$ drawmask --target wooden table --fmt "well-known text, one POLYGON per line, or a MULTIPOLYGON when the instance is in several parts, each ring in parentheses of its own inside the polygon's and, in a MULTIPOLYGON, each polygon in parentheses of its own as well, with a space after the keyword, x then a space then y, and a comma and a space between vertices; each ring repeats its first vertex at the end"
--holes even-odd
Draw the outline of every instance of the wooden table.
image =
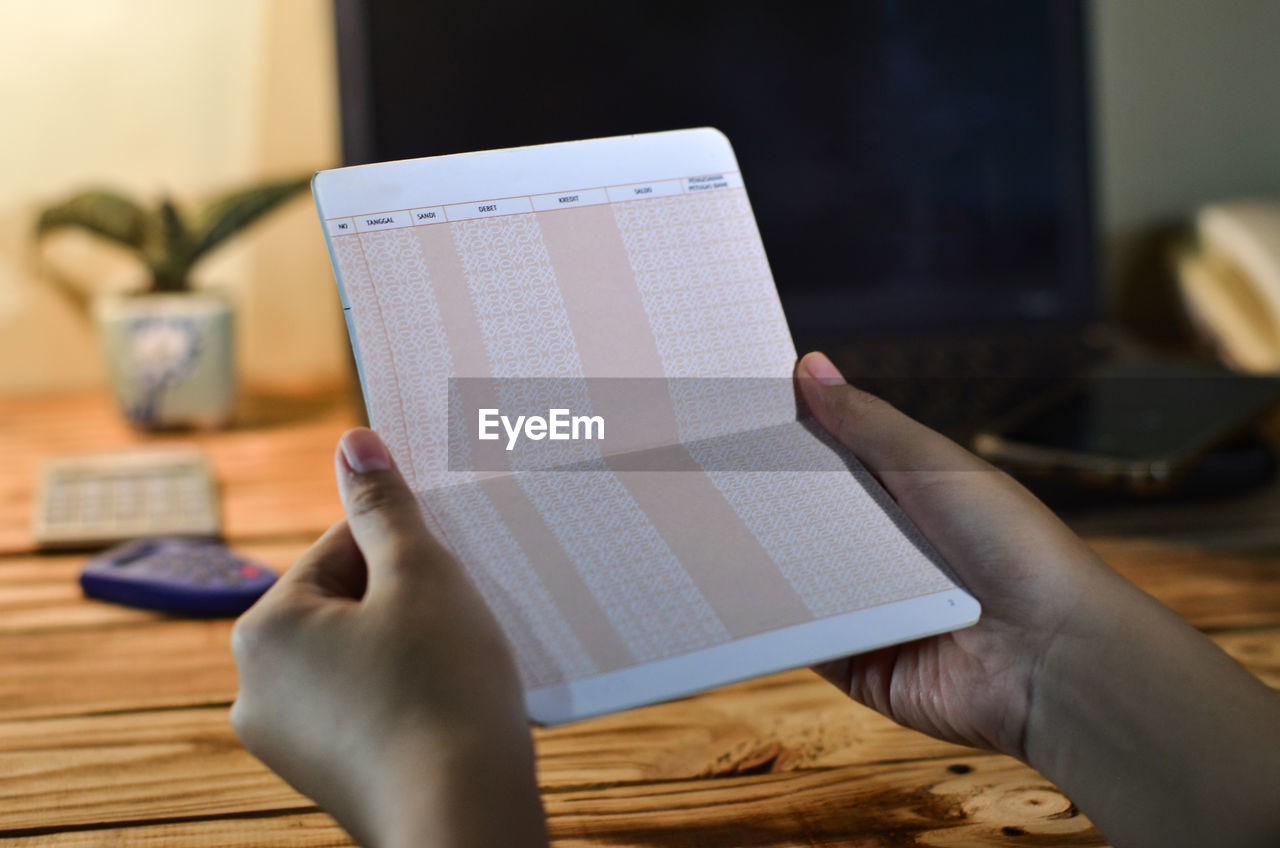
MULTIPOLYGON (((228 645, 230 622, 182 620, 85 600, 75 581, 83 556, 34 554, 27 529, 33 483, 44 456, 144 442, 125 427, 102 396, 0 401, 0 837, 18 845, 113 845, 322 846, 350 844, 332 820, 270 773, 239 745, 227 721, 237 683, 228 645)), ((563 846, 1102 845, 1103 840, 1071 803, 1040 775, 1009 758, 930 740, 855 705, 805 670, 709 692, 686 700, 536 733, 540 776, 553 840, 563 846)), ((1114 511, 1080 518, 1080 526, 1110 533, 1089 538, 1115 566, 1201 628, 1273 687, 1280 684, 1280 495, 1271 489, 1209 508, 1199 504, 1133 511, 1127 526, 1114 511)), ((145 441, 196 441, 208 451, 222 485, 225 530, 237 548, 283 569, 341 512, 332 481, 331 458, 336 438, 354 419, 341 396, 256 398, 247 426, 209 435, 151 438, 145 441)))

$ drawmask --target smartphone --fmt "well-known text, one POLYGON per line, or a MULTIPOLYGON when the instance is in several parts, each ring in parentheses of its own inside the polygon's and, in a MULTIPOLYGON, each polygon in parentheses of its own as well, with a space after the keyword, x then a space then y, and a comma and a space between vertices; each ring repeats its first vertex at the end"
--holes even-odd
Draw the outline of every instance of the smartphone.
POLYGON ((1014 473, 1099 488, 1151 494, 1168 490, 1208 453, 1243 431, 1280 402, 1280 378, 1248 376, 1197 363, 1145 359, 1110 363, 1025 406, 997 424, 978 433, 972 442, 975 452, 1014 473))

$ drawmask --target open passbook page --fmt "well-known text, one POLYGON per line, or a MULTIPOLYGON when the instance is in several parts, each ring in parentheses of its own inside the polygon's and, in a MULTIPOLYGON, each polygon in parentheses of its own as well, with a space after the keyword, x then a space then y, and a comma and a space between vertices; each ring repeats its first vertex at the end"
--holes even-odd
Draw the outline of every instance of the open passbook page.
POLYGON ((791 376, 796 356, 732 148, 720 132, 700 129, 403 161, 320 172, 314 184, 370 415, 419 498, 425 519, 477 582, 515 648, 532 717, 548 723, 669 698, 718 684, 965 626, 977 619, 977 604, 945 575, 935 553, 857 461, 797 413, 791 376))

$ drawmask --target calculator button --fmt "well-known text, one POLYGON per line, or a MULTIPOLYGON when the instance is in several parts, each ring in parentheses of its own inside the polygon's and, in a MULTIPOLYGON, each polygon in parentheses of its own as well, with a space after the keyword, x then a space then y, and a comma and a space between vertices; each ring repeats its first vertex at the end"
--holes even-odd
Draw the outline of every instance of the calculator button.
POLYGON ((42 496, 32 517, 33 534, 41 547, 80 546, 122 541, 132 538, 187 534, 201 536, 218 534, 218 505, 204 457, 192 448, 138 450, 60 458, 46 462, 39 487, 42 496))

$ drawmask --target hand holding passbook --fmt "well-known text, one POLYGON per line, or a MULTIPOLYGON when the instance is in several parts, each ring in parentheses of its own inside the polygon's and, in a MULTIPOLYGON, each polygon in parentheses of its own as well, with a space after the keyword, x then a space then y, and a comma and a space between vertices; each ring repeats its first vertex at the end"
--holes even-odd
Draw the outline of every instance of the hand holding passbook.
POLYGON ((248 747, 367 845, 546 845, 526 719, 564 721, 689 694, 727 681, 808 663, 855 699, 922 733, 1019 757, 1056 783, 1115 845, 1272 845, 1280 831, 1280 699, 1209 640, 1117 574, 1013 479, 845 381, 826 357, 813 353, 797 363, 731 149, 715 130, 693 130, 344 169, 319 175, 315 185, 374 429, 350 431, 341 440, 336 469, 347 519, 331 528, 237 625, 233 644, 242 684, 231 719, 248 747), (602 419, 600 439, 572 437, 572 415, 602 419), (484 409, 512 424, 507 438, 483 438, 484 409), (556 410, 567 410, 569 437, 557 439, 556 410))
MULTIPOLYGON (((984 603, 984 617, 976 627, 825 664, 820 672, 851 696, 902 723, 934 736, 1018 756, 1059 784, 1116 845, 1264 845, 1278 831, 1273 792, 1280 779, 1280 699, 1202 635, 1111 570, 1022 487, 949 441, 843 382, 826 360, 810 355, 798 367, 799 387, 814 414, 876 474, 984 603), (1228 805, 1237 812, 1227 821, 1219 813, 1228 805)), ((342 439, 337 476, 349 519, 333 527, 237 625, 234 642, 242 682, 232 720, 250 750, 332 814, 364 845, 546 845, 517 672, 499 627, 457 562, 428 534, 410 492, 374 433, 354 430, 342 439)))
POLYGON ((978 605, 945 572, 945 562, 848 451, 799 417, 791 378, 796 356, 737 163, 726 137, 710 128, 392 162, 321 172, 313 182, 372 421, 415 492, 426 524, 467 570, 513 646, 531 718, 553 724, 685 695, 712 686, 967 626, 978 618, 978 605))

